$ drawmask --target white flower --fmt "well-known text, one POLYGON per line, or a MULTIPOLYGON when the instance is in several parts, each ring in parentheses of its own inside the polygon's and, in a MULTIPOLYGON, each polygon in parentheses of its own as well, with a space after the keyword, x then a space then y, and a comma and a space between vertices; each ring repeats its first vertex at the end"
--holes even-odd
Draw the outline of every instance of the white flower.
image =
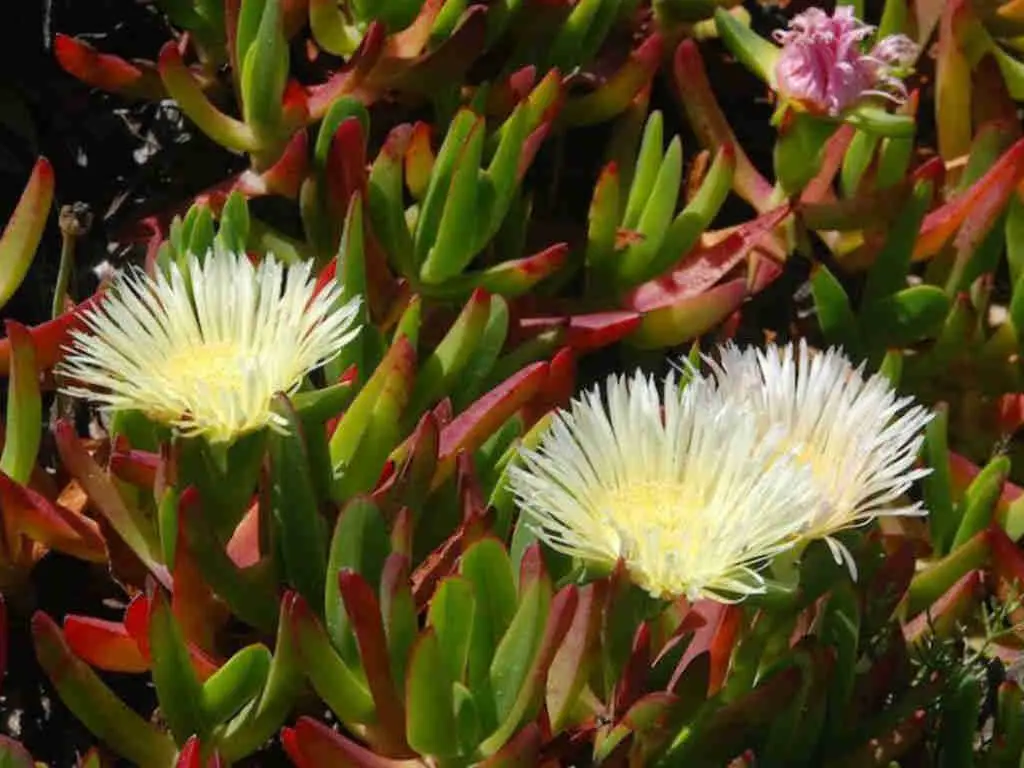
POLYGON ((733 601, 765 590, 758 569, 766 560, 788 547, 807 526, 819 500, 809 470, 780 454, 779 436, 762 435, 755 419, 719 396, 712 383, 697 376, 681 392, 674 374, 665 379, 661 393, 655 381, 638 373, 631 379, 610 376, 605 385, 606 403, 598 386, 573 402, 569 411, 560 411, 537 451, 522 452, 522 466, 511 469, 510 485, 536 533, 552 548, 589 562, 612 567, 621 557, 633 581, 656 597, 710 597, 733 601))
POLYGON ((914 403, 911 397, 899 398, 888 380, 879 373, 865 379, 862 365, 856 368, 836 349, 812 355, 802 340, 796 353, 792 344, 784 347, 770 346, 764 351, 753 348, 742 350, 730 343, 721 348, 719 362, 709 360, 721 396, 747 412, 761 434, 773 434, 782 428, 787 456, 795 454, 811 470, 824 498, 804 538, 824 538, 839 563, 843 558, 856 576, 852 556, 830 536, 840 530, 866 523, 881 515, 926 515, 919 503, 909 503, 903 498, 914 482, 932 470, 914 467, 923 439, 922 431, 934 414, 914 403))
POLYGON ((309 262, 287 267, 269 256, 255 267, 245 254, 231 254, 217 250, 202 260, 190 255, 183 270, 175 264, 154 279, 137 269, 117 277, 102 302, 84 316, 85 331, 77 331, 57 372, 70 380, 65 392, 94 400, 111 409, 136 409, 189 435, 203 435, 212 442, 229 442, 241 435, 267 426, 280 429, 280 419, 271 410, 271 400, 277 392, 294 393, 306 374, 337 355, 356 334, 357 299, 341 305, 338 285, 333 281, 317 294, 309 262))

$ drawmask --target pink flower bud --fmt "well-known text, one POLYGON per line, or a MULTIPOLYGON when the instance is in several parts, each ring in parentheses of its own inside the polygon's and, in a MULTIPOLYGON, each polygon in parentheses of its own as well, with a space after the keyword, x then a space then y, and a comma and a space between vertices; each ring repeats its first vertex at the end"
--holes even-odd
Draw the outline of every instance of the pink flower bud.
POLYGON ((902 79, 910 70, 918 54, 918 46, 904 35, 892 35, 880 40, 868 54, 863 51, 862 42, 874 33, 875 28, 857 19, 849 6, 841 6, 830 16, 819 8, 812 8, 797 15, 789 22, 788 29, 775 31, 774 37, 783 47, 775 68, 776 89, 782 98, 798 103, 810 112, 837 116, 866 97, 878 96, 901 104, 908 96, 902 79))

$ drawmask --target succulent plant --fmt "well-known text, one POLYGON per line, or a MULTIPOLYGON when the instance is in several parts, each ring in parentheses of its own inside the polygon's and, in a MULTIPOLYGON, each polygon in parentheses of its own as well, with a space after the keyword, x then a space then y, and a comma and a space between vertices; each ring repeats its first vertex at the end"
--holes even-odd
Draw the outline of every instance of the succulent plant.
MULTIPOLYGON (((67 287, 75 228, 68 220, 51 321, 30 329, 7 320, 0 370, 10 380, 0 462, 1 591, 12 593, 48 549, 104 565, 128 599, 122 617, 36 611, 30 623, 36 656, 61 701, 109 752, 153 768, 260 761, 275 737, 295 766, 716 765, 1018 765, 1024 752, 1019 666, 1024 514, 1016 433, 1024 423, 1019 328, 1024 324, 1020 240, 1024 147, 1014 98, 1022 93, 1016 3, 886 1, 877 29, 859 20, 861 5, 801 12, 769 42, 747 9, 715 0, 533 2, 437 0, 160 0, 175 34, 150 61, 130 61, 59 34, 54 53, 65 71, 128 102, 169 100, 244 170, 138 222, 146 258, 75 305, 67 287), (715 36, 776 104, 765 152, 741 144, 708 66, 715 36), (769 336, 758 315, 805 273, 808 311, 779 306, 774 330, 800 339, 799 353, 775 359, 709 341, 769 336), (579 385, 625 360, 681 367, 660 390, 607 386, 608 418, 594 389, 570 405, 579 385), (567 148, 581 135, 594 143, 571 221, 559 206, 567 148), (688 443, 670 395, 699 392, 705 431, 688 443), (152 680, 155 712, 121 697, 107 672, 152 680), (658 99, 662 71, 700 147, 682 147, 686 131, 658 99), (103 406, 89 440, 79 435, 70 396, 103 406), (43 402, 57 388, 52 457, 43 454, 43 402), (597 472, 608 485, 635 485, 613 505, 591 488, 597 472), (733 461, 672 462, 724 443, 733 461), (736 466, 753 475, 743 504, 728 496, 736 466), (926 75, 931 34, 937 34, 934 95, 926 75), (837 439, 830 428, 871 431, 864 442, 837 439), (689 470, 684 494, 650 469, 665 465, 673 482, 689 470), (681 573, 729 554, 719 572, 681 573), (849 382, 875 374, 863 401, 849 382), (935 103, 935 137, 918 109, 935 103), (910 409, 896 388, 935 410, 910 409), (799 433, 823 425, 812 446, 799 433)), ((0 306, 23 282, 53 202, 53 172, 41 158, 0 241, 0 306)), ((13 764, 32 764, 15 744, 2 744, 13 764)))

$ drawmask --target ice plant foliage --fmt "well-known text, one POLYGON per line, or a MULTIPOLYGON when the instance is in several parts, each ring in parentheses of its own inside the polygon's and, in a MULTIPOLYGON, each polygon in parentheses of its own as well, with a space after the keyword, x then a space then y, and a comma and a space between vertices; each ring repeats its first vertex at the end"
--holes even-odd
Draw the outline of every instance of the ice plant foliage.
POLYGON ((899 397, 887 379, 879 373, 865 378, 863 365, 855 368, 838 349, 812 354, 804 340, 795 345, 740 348, 730 342, 721 348, 718 362, 709 360, 720 395, 754 420, 758 434, 775 437, 781 428, 784 438, 779 444, 788 463, 792 456, 811 469, 822 498, 804 538, 824 538, 838 560, 844 558, 854 573, 853 557, 830 535, 885 515, 924 515, 921 503, 903 503, 902 498, 916 480, 930 473, 930 468, 914 468, 924 438, 921 432, 934 415, 926 409, 913 404, 913 397, 899 397))
POLYGON ((57 370, 70 380, 67 392, 99 402, 110 409, 136 409, 187 434, 204 436, 212 442, 225 442, 264 427, 280 427, 279 418, 271 411, 271 400, 277 392, 293 393, 307 373, 336 356, 358 332, 355 323, 358 299, 341 304, 338 284, 333 281, 317 294, 309 262, 286 267, 269 255, 256 266, 245 255, 211 251, 204 260, 191 254, 182 268, 173 263, 154 279, 138 269, 118 277, 105 300, 84 317, 85 330, 75 333, 66 358, 57 370))
POLYGON ((757 421, 720 395, 709 380, 697 377, 681 390, 674 374, 667 376, 660 391, 656 381, 638 372, 630 379, 611 376, 603 391, 597 386, 559 413, 537 451, 523 451, 523 464, 511 473, 511 487, 540 537, 551 547, 587 562, 610 565, 622 558, 634 582, 656 597, 709 597, 731 601, 765 590, 758 566, 785 548, 810 524, 818 499, 809 469, 784 453, 783 435, 763 434, 757 421))
POLYGON ((775 85, 781 97, 813 113, 835 117, 867 97, 876 96, 901 104, 908 96, 903 79, 909 72, 918 54, 918 46, 903 34, 886 36, 865 54, 862 43, 875 32, 875 28, 857 19, 850 6, 840 6, 830 15, 818 8, 810 8, 791 19, 786 30, 777 30, 773 37, 783 47, 775 65, 775 85))

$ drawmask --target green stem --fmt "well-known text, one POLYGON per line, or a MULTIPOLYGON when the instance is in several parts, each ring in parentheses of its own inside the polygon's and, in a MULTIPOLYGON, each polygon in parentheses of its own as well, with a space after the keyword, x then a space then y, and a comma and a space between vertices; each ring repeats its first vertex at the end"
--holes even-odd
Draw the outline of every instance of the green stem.
POLYGON ((91 225, 92 215, 84 204, 62 206, 59 217, 59 225, 62 237, 62 245, 59 269, 52 307, 52 317, 56 318, 64 313, 64 300, 67 295, 71 277, 74 267, 74 252, 77 239, 87 233, 91 225))

